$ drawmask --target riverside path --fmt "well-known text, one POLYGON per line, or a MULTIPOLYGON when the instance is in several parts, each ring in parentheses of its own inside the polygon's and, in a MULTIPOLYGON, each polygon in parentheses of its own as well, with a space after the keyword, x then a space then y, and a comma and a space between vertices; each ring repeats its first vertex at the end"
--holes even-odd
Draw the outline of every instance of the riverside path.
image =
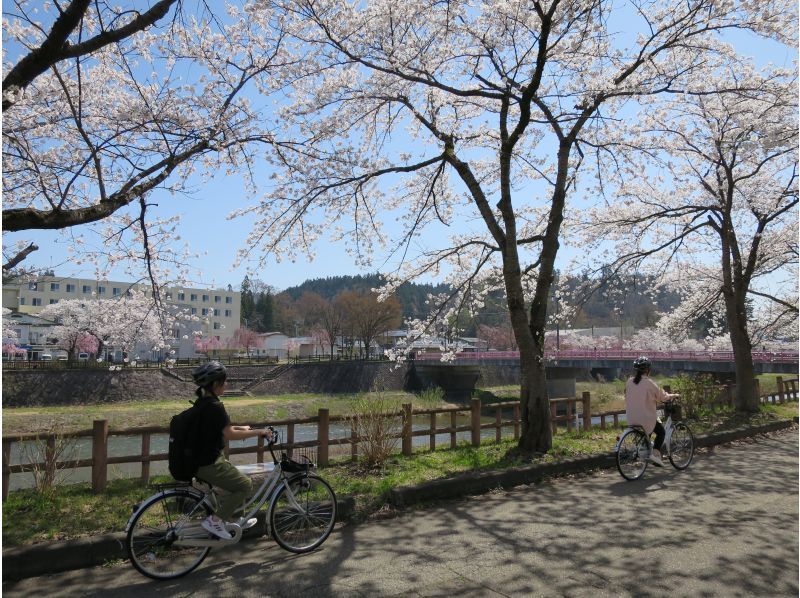
POLYGON ((671 468, 649 468, 643 480, 625 483, 615 470, 607 470, 430 506, 389 519, 339 527, 320 551, 304 556, 291 555, 266 538, 212 553, 199 569, 179 581, 155 582, 140 576, 126 562, 3 584, 4 596, 365 596, 726 596, 798 596, 798 432, 790 430, 699 452, 689 470, 680 473, 671 468))

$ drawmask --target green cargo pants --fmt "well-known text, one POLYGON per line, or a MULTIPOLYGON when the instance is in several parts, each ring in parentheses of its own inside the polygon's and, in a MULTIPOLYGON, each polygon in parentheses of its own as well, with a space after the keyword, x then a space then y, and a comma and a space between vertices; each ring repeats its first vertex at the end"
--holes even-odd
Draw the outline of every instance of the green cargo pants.
POLYGON ((227 522, 231 522, 231 518, 236 510, 240 509, 252 493, 252 482, 250 478, 240 472, 221 454, 214 463, 199 467, 196 476, 216 487, 226 490, 229 493, 219 497, 219 507, 216 514, 219 518, 227 522))

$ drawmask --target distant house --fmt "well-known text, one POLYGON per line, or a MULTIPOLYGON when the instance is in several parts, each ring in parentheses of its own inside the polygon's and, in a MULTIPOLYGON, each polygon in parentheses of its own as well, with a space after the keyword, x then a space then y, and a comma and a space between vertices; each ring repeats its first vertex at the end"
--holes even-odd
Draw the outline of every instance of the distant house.
MULTIPOLYGON (((27 352, 27 359, 38 360, 42 354, 49 354, 54 356, 65 353, 55 347, 56 339, 52 338, 50 332, 58 323, 27 313, 13 312, 5 317, 7 327, 13 329, 18 336, 12 342, 27 352)), ((6 344, 6 338, 2 342, 6 344)))
POLYGON ((267 356, 271 357, 286 358, 288 349, 288 343, 289 337, 281 332, 268 332, 259 334, 259 342, 257 347, 251 349, 251 355, 258 357, 267 356))
POLYGON ((331 349, 327 348, 320 344, 319 340, 313 337, 292 337, 287 340, 287 345, 290 357, 311 357, 319 355, 327 355, 331 349))

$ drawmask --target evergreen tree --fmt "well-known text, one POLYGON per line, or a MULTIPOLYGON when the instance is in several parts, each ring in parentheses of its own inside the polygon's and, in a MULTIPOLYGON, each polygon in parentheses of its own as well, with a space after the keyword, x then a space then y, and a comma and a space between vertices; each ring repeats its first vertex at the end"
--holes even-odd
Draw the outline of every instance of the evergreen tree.
POLYGON ((241 285, 241 305, 240 324, 251 329, 256 329, 254 325, 255 311, 255 302, 252 290, 252 285, 247 275, 245 275, 241 285))
POLYGON ((270 332, 275 330, 275 322, 273 296, 269 289, 258 294, 255 310, 260 327, 260 332, 270 332))

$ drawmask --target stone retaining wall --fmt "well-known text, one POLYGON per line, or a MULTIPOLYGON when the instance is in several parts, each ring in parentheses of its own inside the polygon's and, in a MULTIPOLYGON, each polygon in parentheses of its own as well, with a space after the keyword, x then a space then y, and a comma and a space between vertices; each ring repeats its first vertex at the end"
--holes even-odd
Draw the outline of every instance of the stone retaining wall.
POLYGON ((194 385, 167 375, 155 369, 109 371, 104 369, 77 369, 73 370, 8 370, 3 372, 2 407, 19 407, 108 403, 136 400, 159 400, 190 397, 194 390, 194 385))
POLYGON ((275 395, 304 392, 315 393, 350 393, 365 392, 378 389, 387 390, 400 390, 406 388, 407 368, 402 366, 396 368, 394 364, 387 362, 322 362, 296 364, 273 380, 266 380, 250 388, 249 393, 256 395, 275 395))
MULTIPOLYGON (((2 406, 9 407, 111 403, 134 400, 159 400, 191 397, 195 388, 191 381, 191 368, 179 368, 170 372, 154 369, 126 369, 118 371, 103 369, 7 370, 3 372, 2 406)), ((411 365, 398 367, 388 362, 322 362, 296 364, 273 380, 265 380, 247 390, 254 395, 274 395, 294 393, 353 393, 370 391, 375 389, 398 390, 414 388, 414 377, 411 365)), ((519 367, 501 367, 481 366, 481 376, 476 386, 484 387, 519 383, 519 367)), ((277 366, 234 366, 229 367, 231 378, 258 378, 277 366)))

